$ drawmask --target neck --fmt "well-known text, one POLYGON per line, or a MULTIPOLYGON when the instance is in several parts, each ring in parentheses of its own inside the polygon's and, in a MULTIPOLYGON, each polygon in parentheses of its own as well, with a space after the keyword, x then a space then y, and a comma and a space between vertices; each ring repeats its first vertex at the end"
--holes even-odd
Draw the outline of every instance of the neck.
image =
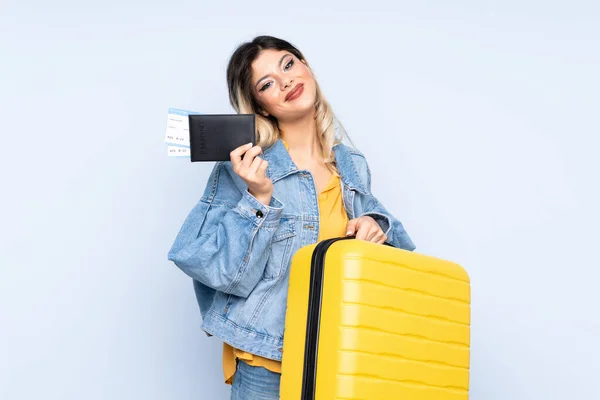
POLYGON ((322 157, 321 145, 318 137, 316 125, 313 112, 308 114, 300 119, 282 122, 279 123, 281 138, 285 141, 289 148, 290 155, 294 156, 293 158, 301 161, 314 160, 322 157))

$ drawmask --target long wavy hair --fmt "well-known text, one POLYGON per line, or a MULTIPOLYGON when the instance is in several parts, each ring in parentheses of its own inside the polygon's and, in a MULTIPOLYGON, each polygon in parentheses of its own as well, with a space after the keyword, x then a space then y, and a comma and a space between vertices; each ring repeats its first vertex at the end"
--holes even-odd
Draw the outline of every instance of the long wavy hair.
MULTIPOLYGON (((252 41, 241 44, 234 51, 229 61, 227 69, 227 80, 230 103, 238 114, 255 114, 256 126, 256 144, 264 148, 273 145, 281 136, 277 119, 271 115, 265 116, 260 113, 264 111, 253 95, 251 77, 252 71, 251 66, 262 50, 288 51, 305 63, 314 76, 316 76, 302 53, 292 44, 284 40, 270 36, 263 35, 255 37, 252 41)), ((317 131, 326 165, 329 169, 338 174, 335 164, 335 157, 333 151, 333 147, 342 141, 345 134, 344 129, 336 118, 329 104, 323 95, 318 83, 315 78, 316 89, 315 114, 315 120, 317 131), (335 133, 339 128, 341 135, 335 133)))

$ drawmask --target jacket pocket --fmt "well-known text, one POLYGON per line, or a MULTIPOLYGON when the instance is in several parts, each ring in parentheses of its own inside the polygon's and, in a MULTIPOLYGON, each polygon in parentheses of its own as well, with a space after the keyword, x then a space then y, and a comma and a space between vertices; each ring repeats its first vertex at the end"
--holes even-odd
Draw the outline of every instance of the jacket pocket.
POLYGON ((296 234, 295 225, 295 221, 291 219, 282 219, 270 242, 270 253, 263 276, 264 280, 271 280, 279 278, 286 271, 291 260, 293 245, 293 241, 296 234))

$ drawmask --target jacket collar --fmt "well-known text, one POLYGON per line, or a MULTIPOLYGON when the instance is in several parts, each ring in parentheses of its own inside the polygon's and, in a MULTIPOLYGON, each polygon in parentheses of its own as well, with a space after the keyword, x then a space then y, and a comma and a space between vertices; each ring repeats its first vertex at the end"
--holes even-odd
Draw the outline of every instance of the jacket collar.
MULTIPOLYGON (((274 183, 279 180, 291 174, 299 172, 297 167, 291 158, 281 139, 278 139, 273 145, 263 151, 263 157, 269 164, 267 170, 267 174, 274 183)), ((340 143, 333 147, 338 170, 341 175, 342 181, 348 188, 364 194, 368 194, 368 190, 361 181, 351 152, 348 147, 340 143)))

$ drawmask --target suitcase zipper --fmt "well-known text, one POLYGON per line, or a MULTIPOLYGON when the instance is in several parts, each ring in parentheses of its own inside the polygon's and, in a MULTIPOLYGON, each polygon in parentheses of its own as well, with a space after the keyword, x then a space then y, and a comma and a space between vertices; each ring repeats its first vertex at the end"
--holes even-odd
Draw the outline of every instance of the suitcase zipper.
POLYGON ((353 239, 354 236, 329 239, 322 241, 316 246, 313 252, 311 262, 311 268, 309 296, 305 342, 304 362, 302 386, 302 400, 315 400, 317 355, 320 323, 321 306, 323 289, 324 266, 325 256, 327 251, 332 244, 340 240, 353 239))

